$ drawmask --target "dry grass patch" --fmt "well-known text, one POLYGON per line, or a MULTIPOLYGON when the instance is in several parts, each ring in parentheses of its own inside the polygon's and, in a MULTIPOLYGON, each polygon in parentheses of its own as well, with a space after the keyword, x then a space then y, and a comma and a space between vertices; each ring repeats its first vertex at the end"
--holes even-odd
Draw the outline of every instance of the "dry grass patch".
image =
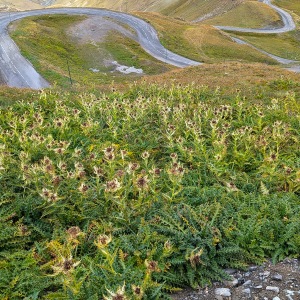
POLYGON ((300 60, 300 30, 296 30, 291 32, 279 34, 263 34, 241 33, 232 33, 235 35, 243 39, 252 44, 258 48, 265 50, 265 51, 284 58, 294 60, 300 60))
POLYGON ((82 0, 57 0, 54 6, 84 6, 106 8, 121 11, 144 11, 159 12, 166 15, 183 18, 190 21, 211 13, 212 11, 214 16, 234 8, 245 0, 208 0, 172 0, 174 1, 166 0, 155 0, 151 1, 147 0, 136 1, 132 0, 118 0, 114 1, 108 0, 88 0, 90 1, 82 0))
POLYGON ((291 11, 299 16, 300 16, 300 4, 299 0, 274 0, 273 2, 274 4, 279 6, 283 8, 283 9, 287 9, 291 11))
POLYGON ((241 27, 257 28, 278 26, 282 25, 281 19, 278 13, 276 12, 266 4, 254 1, 248 1, 225 13, 221 15, 215 17, 205 22, 214 25, 232 26, 241 27))
MULTIPOLYGON (((249 64, 245 64, 237 62, 230 62, 232 63, 210 64, 178 70, 156 76, 146 77, 142 80, 148 83, 157 83, 161 85, 167 84, 165 85, 180 84, 185 85, 193 83, 197 86, 203 85, 212 88, 219 88, 222 90, 230 92, 234 92, 238 89, 242 89, 245 94, 253 93, 257 87, 264 87, 272 82, 282 81, 298 83, 296 85, 300 84, 300 80, 299 75, 277 67, 268 66, 260 63, 249 64)), ((295 92, 300 91, 299 87, 293 86, 295 92)), ((281 92, 279 87, 277 92, 281 92)))

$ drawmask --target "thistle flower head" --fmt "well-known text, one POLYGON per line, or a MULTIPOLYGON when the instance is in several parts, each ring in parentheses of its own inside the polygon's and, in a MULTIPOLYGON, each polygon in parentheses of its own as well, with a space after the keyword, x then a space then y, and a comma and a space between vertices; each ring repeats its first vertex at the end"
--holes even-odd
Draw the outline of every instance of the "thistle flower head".
POLYGON ((145 260, 145 265, 148 271, 151 272, 160 272, 160 270, 158 266, 158 262, 153 260, 147 261, 149 260, 145 260))
POLYGON ((148 159, 150 155, 148 151, 144 151, 141 156, 143 160, 144 159, 148 159))
POLYGON ((135 299, 142 299, 144 294, 144 293, 143 289, 139 286, 137 286, 133 284, 131 287, 134 295, 135 297, 135 299))
POLYGON ((104 152, 105 156, 110 154, 114 152, 114 148, 111 146, 110 146, 106 148, 102 151, 104 152))
POLYGON ((79 237, 84 235, 84 234, 78 226, 73 226, 71 227, 67 230, 66 229, 67 236, 67 240, 74 242, 77 244, 80 242, 76 239, 79 237))
POLYGON ((121 185, 117 178, 114 179, 110 181, 107 181, 105 185, 105 192, 115 192, 121 188, 121 185))
POLYGON ((177 161, 178 156, 177 153, 171 153, 170 156, 173 162, 177 161))
POLYGON ((143 176, 139 177, 136 181, 136 184, 138 188, 138 189, 145 190, 149 187, 148 186, 149 180, 147 176, 143 176))
POLYGON ((127 169, 128 173, 132 173, 138 169, 139 169, 140 165, 137 163, 130 163, 129 162, 128 167, 127 169))
POLYGON ((155 176, 160 176, 161 172, 161 169, 157 168, 153 168, 150 172, 151 173, 155 176))
POLYGON ((80 263, 80 261, 75 262, 72 257, 71 254, 68 258, 64 257, 61 257, 57 263, 53 266, 52 267, 56 275, 57 274, 61 274, 59 273, 67 274, 73 271, 80 263))
POLYGON ((196 266, 203 263, 201 259, 201 257, 203 253, 203 249, 201 249, 197 251, 197 249, 196 249, 194 250, 193 250, 188 258, 187 258, 190 262, 190 263, 193 268, 196 268, 196 266))
POLYGON ((104 174, 104 172, 102 168, 95 166, 93 167, 94 173, 97 177, 102 177, 104 174))
POLYGON ((87 192, 89 188, 88 185, 84 184, 86 183, 81 183, 81 184, 78 188, 78 190, 82 193, 83 193, 87 192))
POLYGON ((116 292, 113 292, 107 289, 107 291, 109 294, 109 296, 104 296, 104 300, 126 300, 128 299, 125 294, 125 282, 123 286, 118 288, 116 292))
POLYGON ((112 239, 111 235, 102 234, 97 237, 97 238, 94 242, 94 244, 98 247, 96 248, 101 249, 107 247, 107 246, 112 240, 112 239))
POLYGON ((56 193, 54 193, 46 188, 43 188, 41 193, 40 196, 49 202, 55 202, 58 198, 56 193))

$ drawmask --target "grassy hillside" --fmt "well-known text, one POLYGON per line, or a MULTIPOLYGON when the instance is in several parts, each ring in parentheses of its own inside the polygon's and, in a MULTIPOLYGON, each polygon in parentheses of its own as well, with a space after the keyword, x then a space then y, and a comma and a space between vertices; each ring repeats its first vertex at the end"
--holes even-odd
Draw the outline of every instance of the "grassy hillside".
POLYGON ((231 94, 239 90, 249 99, 253 98, 258 99, 262 97, 281 97, 288 93, 296 93, 296 97, 300 97, 300 83, 298 74, 284 70, 279 67, 268 66, 264 64, 253 63, 227 62, 228 63, 208 64, 197 67, 176 70, 164 74, 143 78, 142 81, 150 84, 157 83, 155 84, 170 86, 174 84, 181 84, 185 85, 191 83, 197 86, 207 86, 211 89, 218 89, 220 93, 226 95, 231 94))
POLYGON ((300 16, 300 5, 299 1, 295 0, 274 0, 273 3, 285 9, 287 9, 291 11, 299 16, 300 16))
POLYGON ((204 87, 188 86, 164 88, 138 85, 123 93, 117 92, 95 95, 58 92, 54 90, 37 94, 28 101, 19 101, 6 108, 1 107, 0 122, 1 133, 0 138, 0 291, 2 299, 103 299, 169 299, 167 294, 182 287, 204 285, 225 276, 224 267, 242 267, 251 262, 258 263, 271 256, 275 261, 289 255, 299 257, 300 240, 299 201, 300 197, 299 148, 299 102, 291 93, 275 98, 266 97, 245 99, 238 93, 223 98, 219 92, 204 87))
POLYGON ((253 28, 276 27, 282 25, 281 17, 271 8, 267 5, 259 2, 253 1, 248 1, 243 3, 235 8, 223 14, 210 19, 206 22, 207 24, 218 25, 231 26, 253 28))
POLYGON ((9 11, 24 10, 37 9, 41 8, 41 5, 38 4, 29 0, 9 0, 11 1, 5 0, 0 0, 0 11, 9 11))
POLYGON ((267 35, 262 34, 240 33, 233 33, 234 35, 247 41, 259 48, 276 55, 285 58, 298 61, 300 60, 300 33, 299 29, 294 31, 278 35, 271 35, 273 34, 267 35))
POLYGON ((156 0, 152 1, 144 0, 140 1, 126 0, 118 0, 114 1, 106 0, 76 0, 72 1, 68 0, 57 0, 54 6, 85 6, 109 8, 109 9, 125 11, 144 11, 159 12, 174 17, 179 17, 190 21, 211 13, 214 15, 222 13, 233 8, 246 0, 239 0, 235 1, 229 0, 212 0, 208 1, 204 0, 194 0, 190 1, 182 0, 177 0, 173 1, 167 0, 156 0))

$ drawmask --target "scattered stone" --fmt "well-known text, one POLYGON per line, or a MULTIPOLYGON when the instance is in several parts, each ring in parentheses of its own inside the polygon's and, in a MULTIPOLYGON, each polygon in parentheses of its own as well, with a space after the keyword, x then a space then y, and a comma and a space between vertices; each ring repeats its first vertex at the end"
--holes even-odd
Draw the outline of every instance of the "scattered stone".
POLYGON ((246 271, 242 270, 229 269, 225 270, 229 276, 229 280, 226 282, 213 282, 213 285, 209 287, 203 288, 192 293, 184 290, 181 297, 177 297, 175 296, 173 300, 214 300, 265 300, 300 300, 300 272, 299 261, 297 261, 297 270, 294 266, 296 263, 292 260, 288 260, 274 264, 269 260, 261 266, 256 266, 248 267, 246 271), (236 279, 239 283, 236 287, 236 279), (215 295, 215 290, 219 291, 215 295), (249 274, 251 275, 249 277, 245 276, 249 274))
POLYGON ((238 280, 234 278, 232 281, 228 281, 227 284, 229 287, 235 287, 239 285, 239 281, 238 280))
POLYGON ((263 286, 261 285, 257 285, 259 286, 253 286, 255 287, 253 288, 258 290, 263 288, 263 286))
POLYGON ((242 292, 245 294, 246 294, 250 295, 251 293, 251 292, 250 288, 246 288, 245 290, 244 288, 242 292))
POLYGON ((259 276, 265 278, 269 277, 270 273, 269 271, 265 271, 261 273, 259 273, 259 276))
POLYGON ((290 295, 294 295, 295 292, 291 290, 285 290, 286 294, 290 295))
POLYGON ((235 269, 227 268, 229 269, 225 269, 225 271, 228 275, 232 275, 236 273, 238 271, 235 269))
POLYGON ((281 274, 276 274, 271 277, 271 278, 276 281, 282 281, 283 277, 281 274))
POLYGON ((251 280, 247 280, 247 281, 243 283, 243 286, 249 286, 253 283, 252 282, 251 280))
POLYGON ((231 296, 231 292, 229 288, 219 288, 215 289, 215 294, 216 296, 229 297, 231 296))
POLYGON ((268 286, 267 285, 266 290, 271 291, 278 293, 279 293, 279 288, 274 286, 268 286))

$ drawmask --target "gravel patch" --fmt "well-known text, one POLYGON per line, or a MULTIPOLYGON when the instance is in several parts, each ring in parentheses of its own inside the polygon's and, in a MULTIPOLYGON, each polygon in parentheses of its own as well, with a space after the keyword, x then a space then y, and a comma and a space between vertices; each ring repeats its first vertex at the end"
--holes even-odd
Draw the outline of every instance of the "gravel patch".
POLYGON ((198 290, 186 289, 179 293, 172 295, 173 300, 200 300, 204 299, 209 300, 288 300, 300 300, 300 262, 296 259, 285 259, 285 260, 274 265, 269 260, 261 266, 250 266, 246 271, 242 271, 231 269, 225 271, 231 276, 231 280, 222 282, 216 282, 210 287, 199 288, 198 290))

